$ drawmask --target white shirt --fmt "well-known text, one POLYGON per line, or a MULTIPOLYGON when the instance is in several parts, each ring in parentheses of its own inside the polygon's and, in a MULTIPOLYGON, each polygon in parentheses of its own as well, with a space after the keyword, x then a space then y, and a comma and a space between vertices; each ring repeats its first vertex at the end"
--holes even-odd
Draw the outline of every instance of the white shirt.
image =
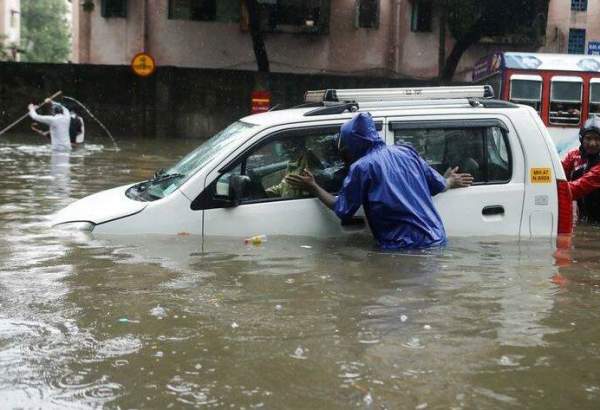
POLYGON ((69 134, 70 120, 70 113, 66 108, 61 106, 63 109, 63 113, 61 114, 47 116, 45 115, 40 115, 33 109, 29 110, 29 115, 34 120, 49 125, 52 149, 58 151, 71 151, 71 146, 69 134))

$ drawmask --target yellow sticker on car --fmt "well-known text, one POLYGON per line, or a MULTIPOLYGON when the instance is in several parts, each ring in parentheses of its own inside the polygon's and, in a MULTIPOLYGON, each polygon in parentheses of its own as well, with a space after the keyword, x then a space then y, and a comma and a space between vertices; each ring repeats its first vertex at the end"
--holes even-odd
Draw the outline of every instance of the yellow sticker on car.
POLYGON ((530 168, 530 180, 532 184, 547 184, 552 182, 552 174, 550 168, 530 168))

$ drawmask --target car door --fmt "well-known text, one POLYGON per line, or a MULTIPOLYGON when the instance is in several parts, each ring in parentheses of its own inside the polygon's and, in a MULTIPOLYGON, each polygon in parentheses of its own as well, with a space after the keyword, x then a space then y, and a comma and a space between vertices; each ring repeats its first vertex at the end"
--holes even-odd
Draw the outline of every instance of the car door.
POLYGON ((331 193, 337 193, 345 176, 345 169, 337 151, 336 140, 340 125, 328 125, 303 128, 277 132, 263 139, 250 147, 236 159, 226 164, 206 179, 211 181, 192 206, 204 208, 204 235, 247 236, 259 234, 276 235, 301 235, 327 237, 337 236, 351 230, 364 229, 362 219, 358 221, 356 226, 342 226, 335 214, 309 193, 295 190, 285 182, 285 176, 290 173, 297 173, 304 168, 308 168, 315 176, 317 182, 331 193), (247 180, 240 202, 234 206, 228 200, 230 182, 235 175, 243 175, 247 180))
POLYGON ((471 187, 448 190, 435 196, 434 202, 442 218, 448 235, 455 236, 519 235, 523 208, 525 183, 522 166, 523 156, 518 140, 510 122, 504 118, 447 118, 438 120, 424 119, 388 118, 388 143, 412 145, 428 163, 442 175, 450 167, 458 167, 459 171, 474 175, 474 182, 471 187))

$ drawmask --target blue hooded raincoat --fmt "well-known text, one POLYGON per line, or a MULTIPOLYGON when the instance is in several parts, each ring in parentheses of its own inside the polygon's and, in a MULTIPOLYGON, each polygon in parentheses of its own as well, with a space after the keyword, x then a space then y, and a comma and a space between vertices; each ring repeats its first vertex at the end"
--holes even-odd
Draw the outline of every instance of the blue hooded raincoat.
POLYGON ((348 151, 353 162, 335 203, 334 210, 341 220, 352 217, 362 204, 373 235, 382 249, 415 248, 442 245, 447 241, 442 221, 432 202, 432 196, 445 190, 445 179, 425 162, 415 150, 406 145, 386 146, 385 142, 380 138, 370 114, 361 113, 342 126, 340 136, 340 147, 348 151))

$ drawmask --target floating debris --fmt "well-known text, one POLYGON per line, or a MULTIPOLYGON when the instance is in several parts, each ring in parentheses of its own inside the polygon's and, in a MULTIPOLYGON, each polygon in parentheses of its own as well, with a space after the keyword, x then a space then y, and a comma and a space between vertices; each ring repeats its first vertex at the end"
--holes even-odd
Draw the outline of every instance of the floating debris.
POLYGON ((159 318, 157 319, 162 319, 167 316, 167 312, 165 308, 164 308, 159 305, 156 306, 149 311, 150 315, 159 318))
POLYGON ((305 353, 304 349, 300 346, 298 346, 290 357, 297 359, 298 359, 304 360, 308 358, 303 354, 305 353))
POLYGON ((140 321, 138 320, 131 320, 126 317, 122 317, 118 319, 117 322, 122 323, 140 323, 140 321))

